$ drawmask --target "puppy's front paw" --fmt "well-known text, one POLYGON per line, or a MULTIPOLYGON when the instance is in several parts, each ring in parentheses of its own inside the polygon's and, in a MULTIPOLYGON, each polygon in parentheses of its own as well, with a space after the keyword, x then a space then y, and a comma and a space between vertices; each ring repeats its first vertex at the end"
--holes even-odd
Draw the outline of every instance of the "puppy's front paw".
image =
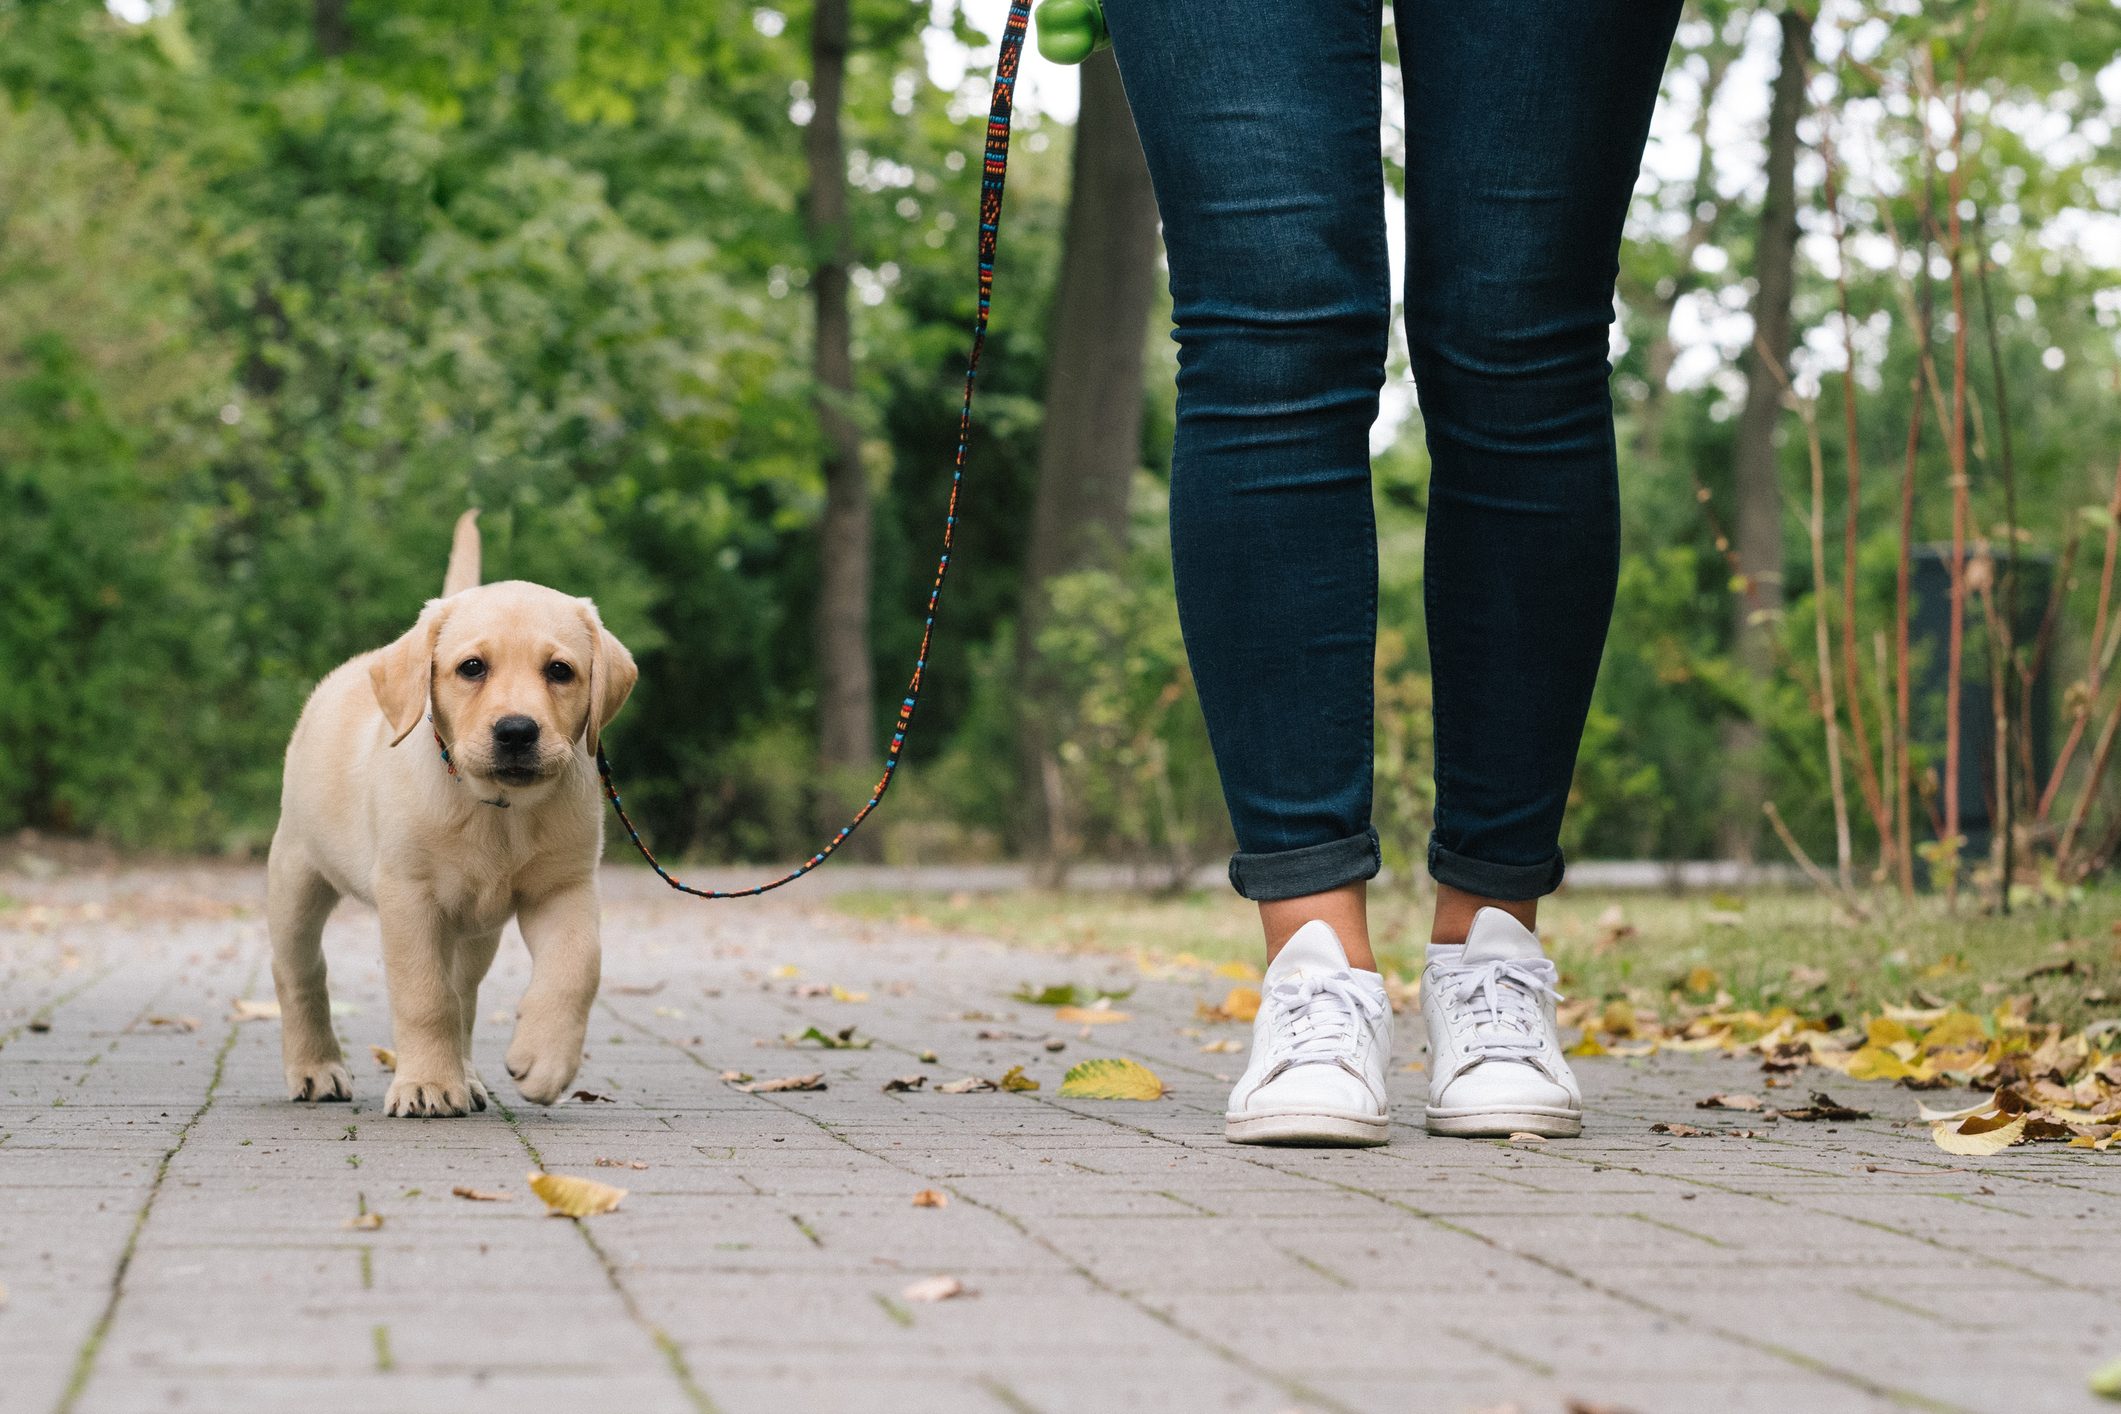
POLYGON ((423 1077, 407 1073, 402 1066, 386 1093, 386 1114, 398 1117, 452 1117, 465 1115, 472 1106, 472 1095, 464 1073, 435 1077, 423 1077))
POLYGON ((549 1106, 564 1095, 579 1069, 584 1028, 561 1020, 539 1019, 526 1012, 520 1021, 506 1058, 506 1066, 522 1097, 533 1103, 549 1106))
POLYGON ((343 1063, 334 1060, 287 1066, 285 1073, 289 1098, 298 1102, 344 1102, 352 1099, 352 1087, 349 1073, 343 1063))

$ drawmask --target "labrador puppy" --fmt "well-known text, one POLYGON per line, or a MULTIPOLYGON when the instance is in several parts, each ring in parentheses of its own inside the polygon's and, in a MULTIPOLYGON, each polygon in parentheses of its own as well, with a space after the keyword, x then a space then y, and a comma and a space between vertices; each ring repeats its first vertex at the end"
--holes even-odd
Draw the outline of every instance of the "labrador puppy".
POLYGON ((309 1101, 349 1100, 352 1083, 331 1024, 321 933, 328 914, 344 895, 371 904, 379 913, 397 1059, 384 1107, 393 1116, 454 1116, 485 1107, 490 1097, 471 1061, 478 992, 509 917, 517 917, 534 964, 505 1063, 525 1100, 548 1105, 563 1095, 575 1076, 600 973, 598 867, 603 827, 595 755, 600 732, 623 706, 638 676, 630 653, 601 623, 593 602, 522 581, 479 586, 480 545, 474 510, 460 518, 442 592, 398 641, 340 666, 319 684, 300 715, 285 760, 282 812, 268 858, 268 915, 289 1097, 309 1101))

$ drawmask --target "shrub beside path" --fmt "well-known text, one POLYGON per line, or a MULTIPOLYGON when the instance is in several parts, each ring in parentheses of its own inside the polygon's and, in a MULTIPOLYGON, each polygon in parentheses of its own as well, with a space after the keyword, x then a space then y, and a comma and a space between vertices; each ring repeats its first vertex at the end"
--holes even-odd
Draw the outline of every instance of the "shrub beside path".
POLYGON ((1125 961, 1035 954, 816 911, 795 899, 709 906, 665 894, 640 870, 609 873, 605 979, 576 1099, 546 1111, 516 1103, 499 1061, 528 965, 513 929, 481 1002, 476 1057, 502 1108, 455 1121, 403 1121, 380 1114, 389 1026, 373 915, 343 907, 326 942, 357 1096, 353 1105, 297 1106, 281 1098, 277 1025, 232 1004, 271 999, 256 869, 170 866, 0 878, 0 1411, 431 1411, 1108 1410, 2097 1410, 2085 1376, 2121 1352, 2121 1156, 2047 1146, 1959 1160, 1936 1149, 1908 1091, 1808 1071, 1869 1120, 1802 1123, 1695 1106, 1712 1092, 1768 1093, 1753 1059, 1694 1054, 1580 1063, 1592 1117, 1582 1140, 1516 1144, 1436 1140, 1420 1131, 1419 1017, 1401 1013, 1396 1138, 1385 1150, 1333 1153, 1230 1147, 1220 1137, 1223 1097, 1248 1028, 1199 1018, 1232 984, 1207 972, 1141 976, 1125 961), (1170 1087, 1151 1103, 1062 1098, 1067 1066, 1100 1055, 1139 1060, 1170 1087), (1023 982, 1123 989, 1127 1021, 1084 1028, 1010 996, 1023 982), (548 1216, 524 1178, 538 1168, 627 1188, 618 1210, 578 1221, 548 1216), (1001 1079, 1014 1066, 1039 1089, 938 1093, 943 1082, 1001 1079), (816 1073, 825 1089, 741 1090, 725 1071, 764 1081, 816 1073))

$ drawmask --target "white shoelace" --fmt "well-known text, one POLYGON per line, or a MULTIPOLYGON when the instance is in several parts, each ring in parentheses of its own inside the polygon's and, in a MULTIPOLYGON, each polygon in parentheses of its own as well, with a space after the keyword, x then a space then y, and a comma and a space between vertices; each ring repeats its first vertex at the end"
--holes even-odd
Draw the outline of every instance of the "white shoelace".
POLYGON ((1563 1000, 1557 989, 1558 971, 1550 958, 1500 959, 1473 964, 1435 965, 1435 977, 1455 1034, 1465 1043, 1469 1060, 1496 1058, 1522 1060, 1541 1052, 1548 1037, 1542 999, 1563 1000))
POLYGON ((1280 1013, 1271 1033, 1279 1043, 1276 1072, 1294 1064, 1347 1062, 1354 1048, 1360 1026, 1381 1017, 1387 1004, 1381 990, 1366 987, 1349 972, 1318 976, 1302 975, 1284 979, 1270 986, 1265 1000, 1280 1013))

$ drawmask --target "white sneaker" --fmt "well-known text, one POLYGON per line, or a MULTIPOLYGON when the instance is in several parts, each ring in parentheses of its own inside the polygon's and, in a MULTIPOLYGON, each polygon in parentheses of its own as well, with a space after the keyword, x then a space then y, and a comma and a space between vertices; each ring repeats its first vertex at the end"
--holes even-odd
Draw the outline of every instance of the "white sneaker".
POLYGON ((1289 939, 1265 974, 1249 1066, 1233 1090, 1226 1116, 1226 1138, 1237 1143, 1343 1146, 1382 1146, 1390 1137, 1384 1072, 1390 1055, 1391 1010, 1379 974, 1351 969, 1340 940, 1328 924, 1314 919, 1289 939))
POLYGON ((1477 911, 1464 947, 1431 947, 1422 979, 1421 1000, 1430 1053, 1430 1095, 1425 1127, 1434 1135, 1505 1136, 1518 1131, 1563 1138, 1581 1134, 1581 1093, 1559 1043, 1555 1013, 1558 973, 1534 934, 1501 908, 1484 907, 1477 911))

